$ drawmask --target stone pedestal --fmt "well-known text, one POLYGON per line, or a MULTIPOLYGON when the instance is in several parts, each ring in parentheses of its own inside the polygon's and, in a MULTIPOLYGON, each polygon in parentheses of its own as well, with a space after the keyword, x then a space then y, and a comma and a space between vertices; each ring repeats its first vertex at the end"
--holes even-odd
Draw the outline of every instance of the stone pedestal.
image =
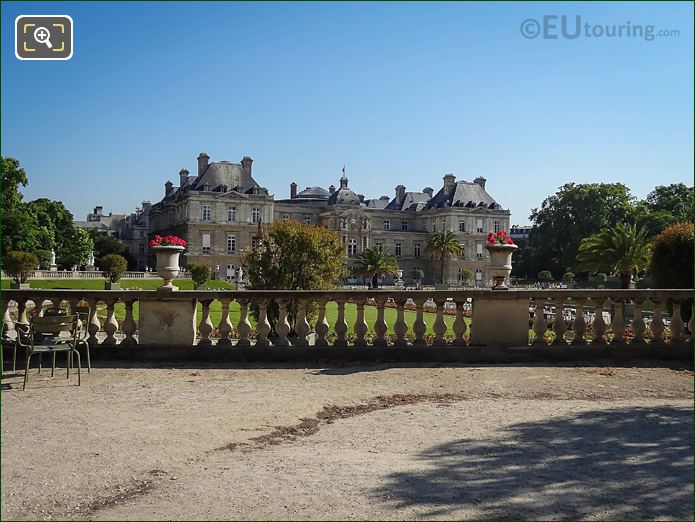
POLYGON ((491 345, 524 346, 528 345, 529 337, 529 308, 528 299, 474 299, 472 306, 471 329, 471 345, 491 345))
POLYGON ((86 265, 84 270, 87 271, 96 271, 96 269, 94 265, 86 265))
POLYGON ((55 272, 59 269, 58 268, 56 264, 51 264, 48 271, 55 272))
POLYGON ((139 315, 138 328, 140 345, 193 345, 196 338, 196 301, 191 299, 177 299, 168 297, 164 299, 148 298, 139 300, 139 315))

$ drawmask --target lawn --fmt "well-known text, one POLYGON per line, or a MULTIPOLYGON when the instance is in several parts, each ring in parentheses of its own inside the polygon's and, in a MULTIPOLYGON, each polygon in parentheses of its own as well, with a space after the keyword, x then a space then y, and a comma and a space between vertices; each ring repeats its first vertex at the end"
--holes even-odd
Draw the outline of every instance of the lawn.
MULTIPOLYGON (((103 290, 104 281, 100 279, 63 280, 29 280, 31 288, 53 289, 57 288, 66 289, 84 289, 103 290)), ((125 279, 120 281, 122 289, 134 289, 153 290, 162 284, 162 279, 125 279)), ((348 325, 348 331, 352 334, 356 316, 356 305, 347 302, 345 309, 345 319, 348 325)), ((365 306, 365 319, 367 323, 369 332, 373 332, 373 326, 376 320, 377 310, 375 306, 365 306)), ((210 315, 213 325, 217 327, 221 318, 221 305, 220 301, 214 301, 210 307, 210 315)), ((327 320, 332 330, 337 318, 337 303, 329 302, 326 309, 327 320)), ((389 333, 393 333, 393 325, 396 320, 396 309, 386 308, 384 313, 389 333)), ((239 304, 233 301, 230 305, 230 319, 235 328, 239 320, 239 304)), ((234 290, 234 285, 221 281, 209 281, 204 287, 211 289, 229 288, 234 290)), ((436 316, 432 313, 424 313, 424 319, 427 325, 427 334, 433 334, 433 326, 436 316)), ((174 284, 184 290, 193 290, 192 280, 175 280, 174 284)), ((417 314, 412 311, 404 311, 405 320, 411 330, 417 314)), ((125 316, 125 307, 124 303, 117 303, 115 311, 117 320, 122 320, 125 316)), ((446 314, 444 318, 447 325, 447 335, 453 335, 452 327, 455 317, 446 314)), ((137 302, 133 306, 134 319, 138 320, 139 308, 137 302)), ((202 308, 198 303, 196 323, 200 322, 202 314, 202 308)), ((10 280, 2 280, 2 288, 9 288, 10 280)), ((106 312, 104 304, 100 309, 100 316, 105 316, 106 312)), ((253 329, 256 322, 249 316, 253 329)), ((467 325, 470 320, 466 318, 467 325)))

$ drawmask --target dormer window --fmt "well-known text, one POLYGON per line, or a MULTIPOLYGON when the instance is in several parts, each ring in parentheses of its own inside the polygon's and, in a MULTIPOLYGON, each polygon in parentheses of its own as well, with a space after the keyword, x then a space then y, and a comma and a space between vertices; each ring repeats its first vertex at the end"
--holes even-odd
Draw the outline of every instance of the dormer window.
POLYGON ((210 187, 209 183, 205 183, 203 186, 203 191, 206 192, 210 191, 210 187))

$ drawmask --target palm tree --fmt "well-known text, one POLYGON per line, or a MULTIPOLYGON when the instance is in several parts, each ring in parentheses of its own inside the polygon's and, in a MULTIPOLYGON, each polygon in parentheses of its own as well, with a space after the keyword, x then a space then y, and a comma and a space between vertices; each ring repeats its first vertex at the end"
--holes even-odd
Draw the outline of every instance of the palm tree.
POLYGON ((648 232, 646 227, 638 228, 634 225, 626 225, 618 222, 614 227, 603 229, 597 234, 584 239, 580 242, 577 259, 583 267, 593 273, 605 272, 620 278, 622 288, 629 288, 630 282, 633 275, 647 268, 651 255, 651 243, 647 240, 648 232))
POLYGON ((395 257, 381 251, 375 247, 363 250, 359 255, 357 261, 357 268, 363 274, 371 278, 372 288, 378 288, 378 279, 381 277, 398 275, 399 267, 395 257))
POLYGON ((456 235, 453 232, 447 231, 436 233, 431 237, 424 252, 434 259, 438 257, 441 262, 441 273, 442 285, 444 282, 445 273, 444 275, 445 260, 447 256, 452 254, 456 256, 460 256, 462 251, 456 235))

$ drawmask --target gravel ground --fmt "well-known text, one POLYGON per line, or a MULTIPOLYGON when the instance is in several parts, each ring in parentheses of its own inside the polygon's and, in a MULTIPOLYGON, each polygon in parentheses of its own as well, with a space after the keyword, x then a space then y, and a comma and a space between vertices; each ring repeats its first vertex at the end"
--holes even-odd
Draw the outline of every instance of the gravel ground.
POLYGON ((683 368, 653 368, 643 362, 641 367, 481 366, 352 366, 321 368, 248 367, 144 368, 136 365, 95 368, 79 388, 61 372, 51 380, 49 373, 31 374, 28 390, 21 392, 21 375, 2 379, 2 519, 453 519, 506 518, 539 519, 692 519, 692 442, 693 372, 683 368))

